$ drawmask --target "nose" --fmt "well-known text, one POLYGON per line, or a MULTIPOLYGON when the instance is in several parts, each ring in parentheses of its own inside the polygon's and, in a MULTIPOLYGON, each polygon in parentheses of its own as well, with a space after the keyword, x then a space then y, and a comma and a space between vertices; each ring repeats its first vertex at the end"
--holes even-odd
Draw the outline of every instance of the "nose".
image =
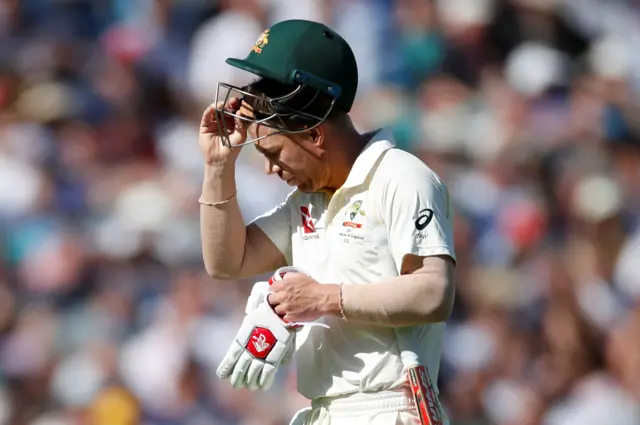
POLYGON ((276 174, 280 172, 281 171, 281 167, 271 161, 267 158, 265 158, 265 173, 268 175, 276 174))
POLYGON ((254 123, 249 123, 246 122, 244 123, 247 134, 252 138, 255 139, 259 138, 258 133, 258 127, 259 126, 254 123))

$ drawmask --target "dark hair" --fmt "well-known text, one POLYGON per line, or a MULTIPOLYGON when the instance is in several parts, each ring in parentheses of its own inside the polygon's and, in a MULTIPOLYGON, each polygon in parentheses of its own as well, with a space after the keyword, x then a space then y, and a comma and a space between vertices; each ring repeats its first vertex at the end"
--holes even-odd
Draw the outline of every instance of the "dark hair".
POLYGON ((297 93, 283 100, 277 101, 272 100, 292 93, 299 87, 295 85, 285 84, 274 80, 263 78, 248 85, 245 89, 257 98, 244 99, 253 107, 256 118, 263 118, 271 115, 276 111, 281 119, 275 119, 268 123, 279 128, 283 127, 291 130, 298 131, 318 124, 325 115, 331 109, 325 121, 330 121, 347 114, 334 104, 332 108, 333 97, 307 85, 302 85, 297 93))

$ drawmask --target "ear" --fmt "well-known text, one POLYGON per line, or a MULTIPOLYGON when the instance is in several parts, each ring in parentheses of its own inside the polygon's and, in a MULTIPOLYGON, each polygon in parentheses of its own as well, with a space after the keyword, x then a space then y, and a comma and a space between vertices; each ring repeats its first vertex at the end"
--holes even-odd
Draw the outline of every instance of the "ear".
POLYGON ((321 125, 315 127, 308 131, 309 137, 312 143, 317 147, 323 147, 324 145, 326 130, 325 126, 321 124, 321 125))

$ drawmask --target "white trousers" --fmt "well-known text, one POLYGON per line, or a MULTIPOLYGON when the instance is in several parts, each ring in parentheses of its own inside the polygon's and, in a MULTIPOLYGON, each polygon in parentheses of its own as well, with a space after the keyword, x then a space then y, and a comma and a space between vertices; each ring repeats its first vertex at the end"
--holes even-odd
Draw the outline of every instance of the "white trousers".
POLYGON ((341 398, 312 400, 312 407, 304 409, 296 413, 289 425, 420 425, 413 400, 408 389, 404 390, 381 392, 373 394, 356 394, 341 398))

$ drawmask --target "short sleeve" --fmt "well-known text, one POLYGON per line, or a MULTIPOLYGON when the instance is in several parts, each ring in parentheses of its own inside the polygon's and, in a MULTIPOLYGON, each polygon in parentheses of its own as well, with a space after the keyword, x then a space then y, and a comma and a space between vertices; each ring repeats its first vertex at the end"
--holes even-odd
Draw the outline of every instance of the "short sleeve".
POLYGON ((259 216, 250 222, 250 224, 255 224, 262 230, 283 254, 289 264, 292 256, 291 244, 292 236, 291 213, 291 204, 295 191, 287 196, 286 200, 269 211, 259 216))
POLYGON ((453 219, 448 190, 435 173, 421 162, 418 166, 410 166, 405 169, 403 174, 396 173, 388 178, 383 190, 382 203, 380 211, 387 230, 389 243, 396 267, 400 272, 404 255, 430 256, 447 255, 456 261, 453 237, 453 219))

